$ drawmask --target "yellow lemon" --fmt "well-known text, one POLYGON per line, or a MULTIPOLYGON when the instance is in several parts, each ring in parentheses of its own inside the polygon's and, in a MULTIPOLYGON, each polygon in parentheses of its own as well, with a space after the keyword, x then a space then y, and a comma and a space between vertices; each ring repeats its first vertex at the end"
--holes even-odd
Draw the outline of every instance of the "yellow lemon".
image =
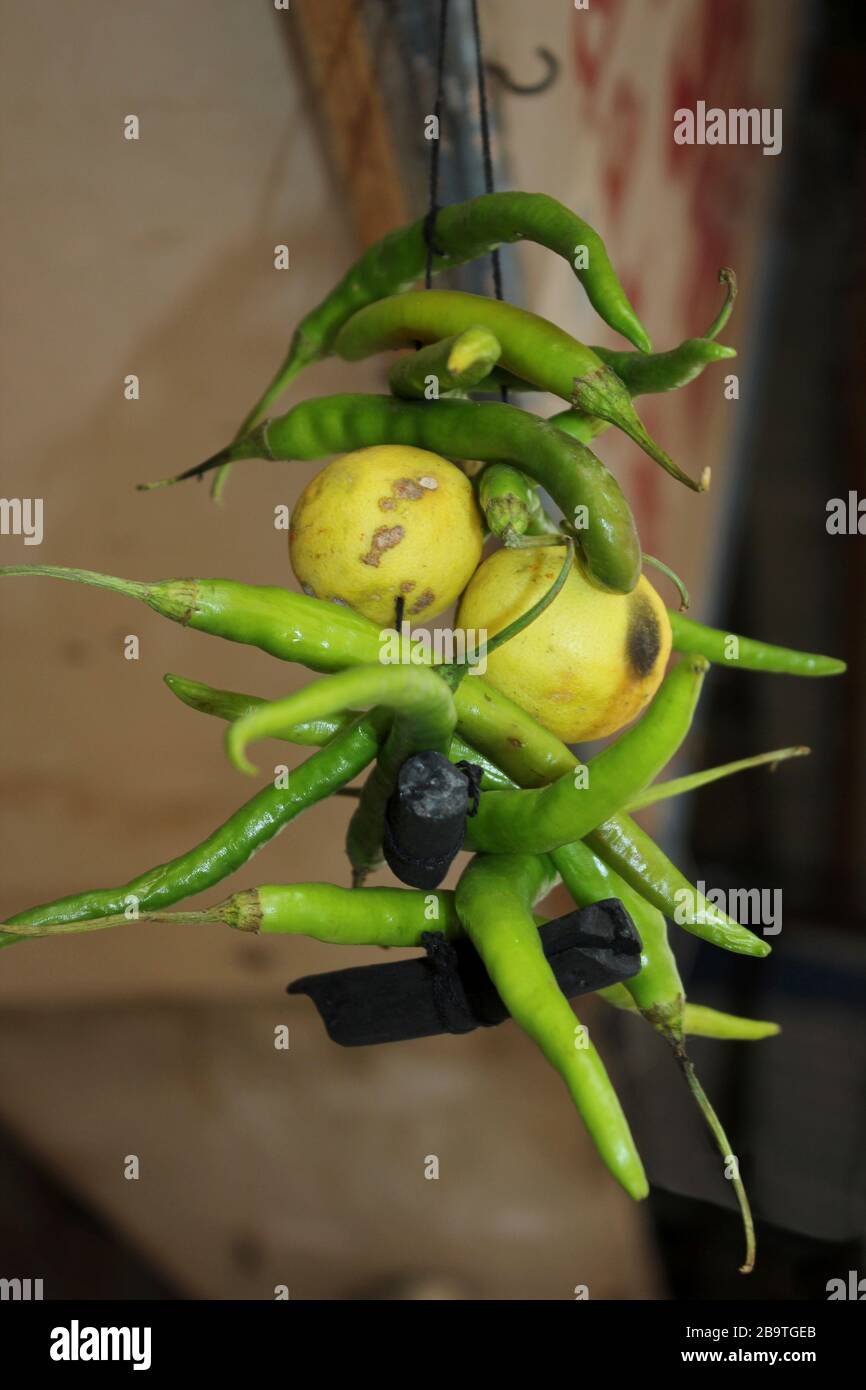
MULTIPOLYGON (((644 709, 661 682, 671 648, 671 630, 667 612, 658 594, 643 575, 634 591, 627 595, 607 593, 590 584, 576 560, 564 586, 551 605, 525 630, 489 657, 486 678, 492 685, 518 703, 566 743, 603 737, 623 727, 644 709)), ((530 608, 550 588, 563 562, 562 547, 496 550, 476 571, 461 601, 457 623, 464 629, 486 629, 489 638, 530 608)))
POLYGON ((290 532, 290 555, 293 571, 307 594, 347 604, 378 623, 393 624, 397 597, 404 597, 406 618, 424 621, 442 612, 458 597, 479 562, 483 543, 481 518, 470 482, 457 467, 434 453, 413 447, 384 445, 354 451, 332 461, 306 487, 292 513, 290 532))

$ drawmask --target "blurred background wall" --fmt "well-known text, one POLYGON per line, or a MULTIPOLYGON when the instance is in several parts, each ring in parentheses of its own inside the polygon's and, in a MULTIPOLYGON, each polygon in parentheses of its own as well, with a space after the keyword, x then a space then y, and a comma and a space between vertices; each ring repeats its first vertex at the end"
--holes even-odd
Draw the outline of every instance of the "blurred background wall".
MULTIPOLYGON (((775 0, 594 0, 589 9, 489 0, 480 7, 486 54, 520 85, 541 75, 540 47, 555 56, 556 78, 544 93, 520 97, 489 75, 498 182, 553 193, 596 225, 658 347, 702 331, 719 308, 718 267, 736 266, 742 293, 726 339, 738 348, 739 400, 725 400, 720 372, 645 407, 646 424, 691 471, 713 465, 713 492, 697 500, 610 434, 598 445, 635 504, 644 545, 684 574, 697 616, 769 639, 847 656, 849 681, 807 683, 715 671, 686 763, 696 766, 787 743, 813 743, 813 760, 698 796, 656 829, 696 875, 721 885, 783 886, 787 922, 771 961, 755 968, 684 940, 682 965, 702 1000, 785 1021, 785 1037, 756 1049, 696 1049, 751 1170, 769 1254, 753 1290, 799 1297, 858 1242, 863 1212, 862 998, 863 538, 826 535, 825 500, 863 485, 862 375, 863 34, 860 10, 775 0), (784 108, 784 151, 673 145, 673 110, 696 103, 784 108)), ((663 1053, 635 1024, 580 1006, 622 1084, 658 1190, 646 1210, 634 1210, 600 1168, 557 1079, 510 1024, 488 1034, 346 1053, 328 1044, 306 1001, 284 998, 287 980, 338 962, 318 944, 239 939, 224 929, 130 928, 13 947, 0 959, 0 1172, 0 1276, 45 1277, 47 1297, 271 1297, 278 1283, 298 1297, 566 1297, 580 1283, 595 1297, 668 1297, 684 1290, 679 1258, 703 1297, 725 1297, 738 1236, 698 1126, 663 1053), (291 1027, 291 1050, 274 1051, 274 1027, 291 1027), (422 1176, 428 1153, 443 1163, 438 1183, 422 1176), (123 1178, 128 1154, 140 1157, 139 1181, 123 1178)), ((283 353, 291 329, 370 240, 425 209, 437 9, 433 4, 294 0, 288 13, 265 1, 2 3, 0 111, 4 329, 0 374, 2 495, 45 499, 42 547, 0 536, 0 561, 69 564, 147 579, 187 573, 293 585, 274 507, 293 502, 317 465, 247 464, 237 468, 221 509, 195 486, 144 497, 132 486, 207 456, 228 437, 283 353), (291 269, 274 270, 276 244, 288 244, 291 269), (127 374, 140 377, 140 400, 123 399, 127 374), (139 116, 140 139, 122 138, 126 115, 139 116)), ((116 596, 43 581, 5 580, 1 594, 0 913, 89 887, 120 882, 198 842, 251 793, 224 760, 220 727, 178 706, 161 682, 166 670, 273 697, 308 678, 253 651, 214 644, 116 596), (137 662, 123 657, 129 634, 141 643, 137 662)), ((444 201, 482 191, 468 4, 452 0, 441 161, 444 201)), ((335 800, 302 818, 207 900, 254 882, 346 877, 341 853, 347 806, 335 800)), ((612 344, 562 266, 533 247, 504 254, 505 294, 589 340, 612 344)), ((377 360, 351 368, 333 360, 310 369, 285 398, 383 387, 385 366, 377 360)), ((484 265, 454 281, 489 293, 484 265)), ((344 950, 339 965, 370 959, 344 950)))

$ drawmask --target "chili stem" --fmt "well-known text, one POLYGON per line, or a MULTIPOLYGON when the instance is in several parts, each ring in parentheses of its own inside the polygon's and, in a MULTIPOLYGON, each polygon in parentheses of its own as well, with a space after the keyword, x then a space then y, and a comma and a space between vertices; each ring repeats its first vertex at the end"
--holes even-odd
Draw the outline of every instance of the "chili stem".
POLYGON ((649 565, 664 574, 676 587, 680 596, 680 611, 688 610, 690 603, 690 597, 685 585, 675 571, 661 560, 642 551, 642 559, 645 565, 649 565))
POLYGON ((754 1224, 746 1190, 739 1173, 739 1166, 725 1131, 698 1078, 693 1064, 681 1044, 673 1048, 674 1054, 691 1092, 715 1141, 726 1167, 733 1158, 735 1173, 731 1179, 737 1198, 743 1223, 746 1245, 745 1259, 740 1268, 742 1274, 750 1273, 754 1267, 756 1248, 754 1224))
POLYGON ((652 785, 629 801, 624 808, 628 812, 637 811, 655 803, 699 788, 736 773, 769 764, 772 772, 782 762, 788 759, 810 755, 811 749, 805 746, 796 746, 779 749, 703 770, 698 772, 652 785))
POLYGON ((733 269, 726 267, 719 270, 719 283, 726 285, 726 297, 721 309, 704 336, 708 339, 715 339, 725 326, 730 318, 733 309, 738 287, 736 274, 733 269))

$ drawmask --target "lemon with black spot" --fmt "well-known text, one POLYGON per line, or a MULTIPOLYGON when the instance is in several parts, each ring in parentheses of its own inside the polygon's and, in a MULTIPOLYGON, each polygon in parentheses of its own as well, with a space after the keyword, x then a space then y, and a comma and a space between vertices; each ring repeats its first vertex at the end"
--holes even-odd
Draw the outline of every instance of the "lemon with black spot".
MULTIPOLYGON (((489 683, 520 705, 567 744, 599 738, 616 732, 642 712, 660 685, 671 650, 671 630, 668 614, 657 592, 643 575, 630 595, 602 591, 587 579, 578 556, 561 591, 536 621, 489 656, 485 675, 489 683)), ((562 546, 544 546, 536 548, 496 550, 477 570, 462 597, 457 620, 459 628, 474 632, 473 641, 481 642, 484 629, 489 639, 527 610, 549 589, 562 565, 562 546)))
POLYGON ((293 571, 306 593, 347 605, 378 623, 392 625, 398 598, 403 598, 405 618, 422 622, 438 615, 456 600, 480 561, 483 543, 482 520, 470 481, 456 466, 437 454, 410 446, 381 445, 360 449, 334 459, 311 480, 296 503, 290 522, 290 558, 293 571))

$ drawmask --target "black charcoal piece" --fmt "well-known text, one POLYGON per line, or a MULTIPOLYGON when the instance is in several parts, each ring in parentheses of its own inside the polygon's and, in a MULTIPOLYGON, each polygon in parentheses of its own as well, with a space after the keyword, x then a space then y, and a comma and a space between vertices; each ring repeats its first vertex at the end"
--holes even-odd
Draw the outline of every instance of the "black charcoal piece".
POLYGON ((383 840, 384 858, 394 873, 404 884, 421 889, 433 889, 441 882, 463 843, 470 788, 466 774, 454 767, 444 755, 433 751, 426 751, 407 758, 401 767, 394 790, 386 806, 383 840))
MULTIPOLYGON (((306 994, 312 999, 332 1040, 345 1047, 399 1041, 446 1033, 462 1033, 502 1023, 509 1016, 470 940, 464 937, 450 944, 440 933, 426 933, 423 939, 426 956, 304 977, 287 986, 289 994, 306 994)), ((641 941, 627 912, 618 900, 612 899, 575 910, 540 927, 541 944, 563 994, 571 998, 632 978, 640 969, 641 941)))

